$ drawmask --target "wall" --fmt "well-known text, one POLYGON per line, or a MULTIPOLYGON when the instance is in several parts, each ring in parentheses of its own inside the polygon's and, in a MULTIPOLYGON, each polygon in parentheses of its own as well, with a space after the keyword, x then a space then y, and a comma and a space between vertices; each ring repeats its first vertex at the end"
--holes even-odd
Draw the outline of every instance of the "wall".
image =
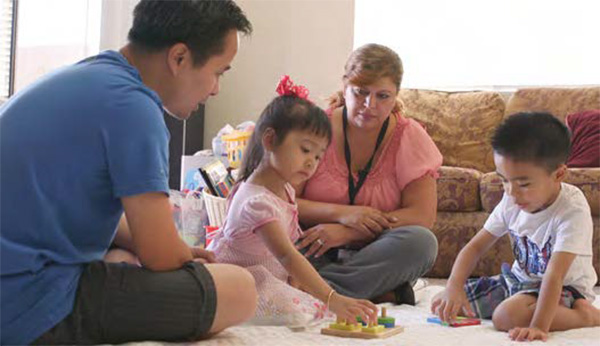
POLYGON ((276 94, 274 90, 281 75, 289 74, 294 81, 307 86, 310 91, 310 98, 321 106, 325 105, 324 99, 332 93, 340 88, 344 64, 352 49, 353 43, 354 0, 238 0, 237 2, 253 24, 254 32, 250 37, 242 37, 239 52, 232 65, 232 70, 226 73, 222 80, 220 94, 209 100, 206 107, 205 120, 204 143, 205 148, 211 148, 211 140, 221 127, 228 123, 235 125, 246 120, 256 120, 266 105, 276 94))

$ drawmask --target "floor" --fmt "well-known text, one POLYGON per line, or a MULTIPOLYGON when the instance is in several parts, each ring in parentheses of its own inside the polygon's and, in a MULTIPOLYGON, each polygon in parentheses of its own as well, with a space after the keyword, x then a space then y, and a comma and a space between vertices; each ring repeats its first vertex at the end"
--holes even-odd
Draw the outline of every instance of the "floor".
MULTIPOLYGON (((417 283, 415 289, 417 300, 417 306, 395 306, 387 304, 388 314, 396 318, 396 323, 405 327, 404 332, 386 339, 378 340, 360 340, 320 335, 320 328, 326 325, 318 326, 297 332, 292 331, 286 327, 262 326, 241 326, 230 328, 210 340, 194 343, 194 345, 258 345, 262 346, 273 345, 383 345, 454 345, 458 346, 481 345, 523 345, 523 343, 514 342, 509 339, 506 333, 496 331, 490 321, 483 321, 482 325, 457 328, 443 327, 439 325, 426 322, 427 317, 432 316, 429 312, 429 304, 433 295, 442 290, 445 280, 428 279, 417 283)), ((538 341, 529 344, 536 345, 555 345, 600 346, 600 327, 596 327, 551 333, 549 340, 545 343, 538 341)), ((167 345, 164 343, 150 342, 128 344, 132 346, 150 346, 167 345)), ((600 308, 600 287, 596 287, 597 298, 593 305, 600 308)))

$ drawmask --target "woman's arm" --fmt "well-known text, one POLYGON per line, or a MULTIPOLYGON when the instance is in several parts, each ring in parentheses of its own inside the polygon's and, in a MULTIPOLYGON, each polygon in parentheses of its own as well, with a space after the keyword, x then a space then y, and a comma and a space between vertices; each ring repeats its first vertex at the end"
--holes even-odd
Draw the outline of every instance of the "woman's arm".
POLYGON ((299 216, 299 219, 302 224, 309 227, 324 223, 338 223, 341 215, 343 215, 345 205, 340 205, 331 203, 319 202, 298 198, 297 200, 299 216))
POLYGON ((430 229, 432 228, 435 222, 437 214, 437 184, 435 179, 428 174, 422 177, 412 181, 407 185, 402 192, 402 204, 401 208, 388 213, 388 215, 395 217, 396 221, 392 223, 391 228, 409 225, 418 225, 430 229))

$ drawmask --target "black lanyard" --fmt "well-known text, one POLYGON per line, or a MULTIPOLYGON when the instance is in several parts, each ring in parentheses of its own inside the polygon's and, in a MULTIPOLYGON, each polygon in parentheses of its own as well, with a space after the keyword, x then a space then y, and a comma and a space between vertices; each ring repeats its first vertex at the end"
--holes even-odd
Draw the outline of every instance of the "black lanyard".
POLYGON ((382 142, 387 130, 389 123, 389 116, 384 122, 379 132, 374 150, 367 164, 363 169, 358 171, 358 180, 356 186, 353 178, 351 166, 351 154, 349 144, 347 138, 347 125, 348 127, 347 110, 345 106, 343 109, 343 120, 344 140, 345 158, 348 170, 348 192, 350 205, 354 205, 355 198, 366 179, 369 173, 376 153, 382 142))

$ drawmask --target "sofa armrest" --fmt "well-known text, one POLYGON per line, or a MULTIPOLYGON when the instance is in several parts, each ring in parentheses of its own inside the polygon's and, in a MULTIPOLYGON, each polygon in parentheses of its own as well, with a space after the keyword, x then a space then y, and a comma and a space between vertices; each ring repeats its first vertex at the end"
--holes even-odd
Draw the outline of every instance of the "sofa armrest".
POLYGON ((593 216, 600 216, 600 168, 568 168, 565 182, 576 186, 582 190, 590 207, 593 216))

